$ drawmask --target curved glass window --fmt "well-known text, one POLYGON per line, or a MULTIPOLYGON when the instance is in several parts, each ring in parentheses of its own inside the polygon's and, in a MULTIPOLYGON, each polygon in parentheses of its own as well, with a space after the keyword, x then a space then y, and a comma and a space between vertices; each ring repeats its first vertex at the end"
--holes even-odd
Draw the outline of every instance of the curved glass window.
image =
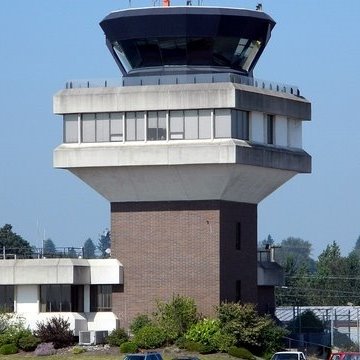
POLYGON ((125 40, 113 43, 113 48, 123 66, 127 72, 134 69, 157 66, 186 65, 216 66, 227 67, 248 72, 261 46, 261 41, 235 37, 219 37, 215 38, 209 37, 198 37, 196 38, 149 38, 125 40))

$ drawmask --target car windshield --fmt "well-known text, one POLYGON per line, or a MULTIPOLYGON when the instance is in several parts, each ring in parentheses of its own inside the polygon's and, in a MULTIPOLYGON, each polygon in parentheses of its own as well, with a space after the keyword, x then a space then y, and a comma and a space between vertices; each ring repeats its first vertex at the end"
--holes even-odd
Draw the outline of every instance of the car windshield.
POLYGON ((294 353, 283 353, 279 354, 275 354, 272 360, 298 360, 298 354, 294 353))
POLYGON ((136 354, 132 355, 128 355, 123 359, 126 360, 143 360, 145 359, 145 355, 143 354, 136 354))

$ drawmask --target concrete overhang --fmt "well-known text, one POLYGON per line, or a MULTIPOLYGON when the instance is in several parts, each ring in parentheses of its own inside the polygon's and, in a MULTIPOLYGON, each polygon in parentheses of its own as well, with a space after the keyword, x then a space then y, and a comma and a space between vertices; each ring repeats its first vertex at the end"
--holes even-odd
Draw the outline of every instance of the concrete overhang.
POLYGON ((91 284, 123 284, 123 268, 121 263, 115 259, 98 259, 94 260, 80 259, 65 259, 27 259, 5 260, 0 260, 0 285, 53 284, 76 284, 80 285, 91 284))
POLYGON ((257 282, 258 286, 280 286, 284 285, 284 268, 277 263, 268 261, 266 262, 258 262, 257 269, 257 282))
POLYGON ((144 144, 140 145, 118 144, 63 144, 56 149, 54 155, 54 167, 67 169, 93 188, 110 202, 135 201, 162 201, 191 200, 226 200, 257 204, 276 189, 298 173, 306 173, 311 171, 311 158, 304 150, 288 149, 250 144, 241 140, 226 139, 201 142, 180 141, 176 144, 144 144))
POLYGON ((54 167, 67 169, 78 168, 145 166, 201 165, 220 164, 234 164, 266 167, 281 170, 287 170, 299 173, 311 173, 311 156, 301 149, 296 149, 251 143, 242 140, 228 139, 217 139, 206 141, 174 141, 170 143, 162 142, 151 142, 139 144, 133 143, 107 143, 75 144, 63 144, 54 149, 54 167))
POLYGON ((204 109, 229 108, 236 108, 248 111, 254 110, 282 116, 286 116, 301 120, 311 120, 311 105, 306 99, 291 94, 268 90, 251 86, 228 82, 226 83, 211 83, 164 85, 152 85, 136 86, 83 88, 65 89, 54 95, 53 108, 55 114, 62 114, 133 111, 204 109))

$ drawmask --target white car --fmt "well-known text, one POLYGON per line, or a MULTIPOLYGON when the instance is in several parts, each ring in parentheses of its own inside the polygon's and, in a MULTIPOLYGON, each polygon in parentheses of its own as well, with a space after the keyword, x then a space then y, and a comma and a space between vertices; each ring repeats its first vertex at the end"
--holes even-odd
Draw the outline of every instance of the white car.
POLYGON ((306 360, 306 357, 303 352, 295 351, 285 351, 281 352, 277 352, 272 356, 271 360, 306 360))

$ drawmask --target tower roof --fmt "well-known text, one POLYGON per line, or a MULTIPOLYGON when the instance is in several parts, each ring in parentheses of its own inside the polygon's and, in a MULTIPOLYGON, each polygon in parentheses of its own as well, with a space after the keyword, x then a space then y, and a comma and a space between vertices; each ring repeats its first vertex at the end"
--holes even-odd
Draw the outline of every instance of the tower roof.
POLYGON ((100 24, 106 36, 107 44, 122 72, 126 76, 152 74, 185 73, 233 72, 251 76, 254 68, 271 35, 271 31, 275 24, 274 20, 264 12, 231 8, 199 7, 187 6, 185 7, 158 7, 122 10, 110 13, 100 24))

